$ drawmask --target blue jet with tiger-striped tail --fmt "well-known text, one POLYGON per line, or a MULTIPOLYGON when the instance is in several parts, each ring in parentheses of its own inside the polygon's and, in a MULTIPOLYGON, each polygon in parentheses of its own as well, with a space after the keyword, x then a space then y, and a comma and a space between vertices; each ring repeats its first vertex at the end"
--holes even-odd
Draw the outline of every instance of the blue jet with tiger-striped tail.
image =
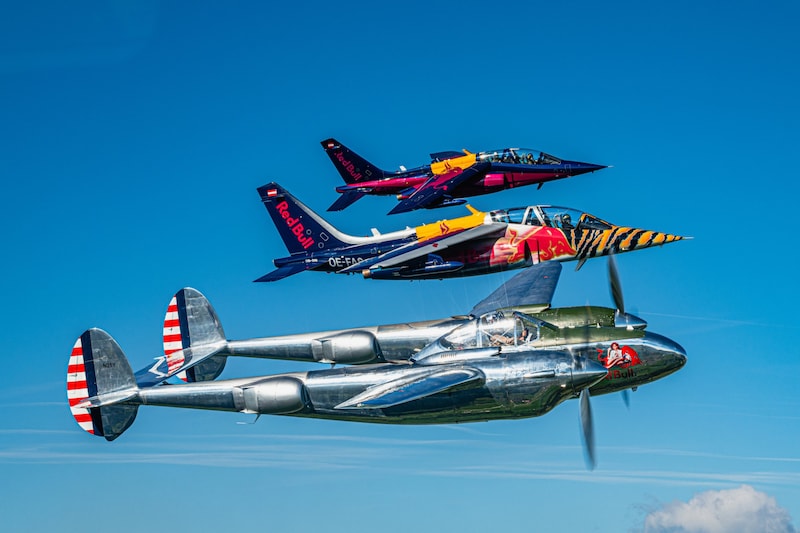
POLYGON ((569 208, 541 205, 482 212, 468 206, 470 215, 384 234, 373 229, 373 235, 364 237, 348 235, 338 230, 276 183, 272 182, 259 188, 258 192, 283 241, 291 255, 273 260, 277 269, 255 280, 259 282, 275 281, 306 270, 349 274, 358 273, 370 279, 438 279, 479 275, 526 267, 545 261, 578 261, 577 269, 589 258, 637 250, 681 240, 681 236, 628 227, 616 226, 587 213, 569 208))

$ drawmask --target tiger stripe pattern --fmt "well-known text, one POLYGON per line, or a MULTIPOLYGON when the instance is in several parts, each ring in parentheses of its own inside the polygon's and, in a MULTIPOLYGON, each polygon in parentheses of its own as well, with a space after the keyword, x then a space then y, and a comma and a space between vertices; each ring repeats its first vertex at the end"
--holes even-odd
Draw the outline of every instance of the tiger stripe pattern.
POLYGON ((682 240, 681 236, 627 227, 615 227, 610 230, 602 231, 576 232, 570 232, 576 253, 576 259, 581 260, 611 254, 615 254, 669 243, 682 240), (574 242, 578 236, 578 242, 574 242))

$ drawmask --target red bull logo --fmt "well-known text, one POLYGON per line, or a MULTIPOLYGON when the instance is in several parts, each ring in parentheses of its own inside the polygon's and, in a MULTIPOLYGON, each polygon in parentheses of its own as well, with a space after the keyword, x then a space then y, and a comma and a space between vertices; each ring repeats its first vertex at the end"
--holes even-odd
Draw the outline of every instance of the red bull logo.
POLYGON ((348 173, 354 181, 359 181, 362 177, 362 175, 350 161, 345 159, 342 152, 338 152, 333 154, 342 166, 348 173))
POLYGON ((276 205, 276 209, 291 230, 291 232, 296 238, 298 243, 306 250, 315 244, 313 237, 304 234, 305 228, 298 218, 292 217, 289 208, 287 201, 282 201, 276 205))

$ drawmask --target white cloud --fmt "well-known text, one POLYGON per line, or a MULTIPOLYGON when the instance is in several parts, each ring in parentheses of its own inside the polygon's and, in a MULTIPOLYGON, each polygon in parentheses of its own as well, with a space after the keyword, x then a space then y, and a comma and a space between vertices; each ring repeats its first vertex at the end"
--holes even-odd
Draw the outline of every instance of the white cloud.
POLYGON ((644 529, 645 533, 718 533, 733 532, 750 533, 795 533, 796 529, 791 522, 791 518, 787 510, 779 506, 774 498, 747 485, 735 489, 703 492, 696 495, 688 502, 672 502, 646 516, 644 529))

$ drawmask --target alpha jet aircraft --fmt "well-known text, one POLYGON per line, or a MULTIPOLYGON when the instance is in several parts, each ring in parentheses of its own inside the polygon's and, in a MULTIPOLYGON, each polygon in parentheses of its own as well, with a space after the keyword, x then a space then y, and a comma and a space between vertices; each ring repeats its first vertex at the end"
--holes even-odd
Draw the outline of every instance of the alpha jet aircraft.
POLYGON ((333 211, 343 210, 364 195, 396 195, 400 202, 389 214, 401 213, 423 208, 436 208, 466 203, 463 198, 481 195, 522 186, 536 184, 540 187, 546 182, 600 170, 607 166, 560 159, 540 151, 522 148, 507 148, 476 153, 448 151, 431 154, 432 164, 407 170, 403 168, 395 172, 383 170, 372 164, 336 140, 332 138, 320 142, 346 184, 335 189, 342 195, 328 210, 333 211))
POLYGON ((275 281, 306 270, 351 274, 360 273, 368 279, 437 279, 478 275, 530 266, 545 261, 578 261, 578 269, 588 258, 642 249, 681 240, 681 236, 613 225, 594 216, 574 209, 551 206, 533 206, 483 212, 468 206, 470 215, 385 234, 373 230, 373 236, 361 237, 348 235, 338 230, 276 183, 272 182, 259 188, 258 192, 291 256, 273 260, 277 269, 255 280, 259 282, 275 281))

